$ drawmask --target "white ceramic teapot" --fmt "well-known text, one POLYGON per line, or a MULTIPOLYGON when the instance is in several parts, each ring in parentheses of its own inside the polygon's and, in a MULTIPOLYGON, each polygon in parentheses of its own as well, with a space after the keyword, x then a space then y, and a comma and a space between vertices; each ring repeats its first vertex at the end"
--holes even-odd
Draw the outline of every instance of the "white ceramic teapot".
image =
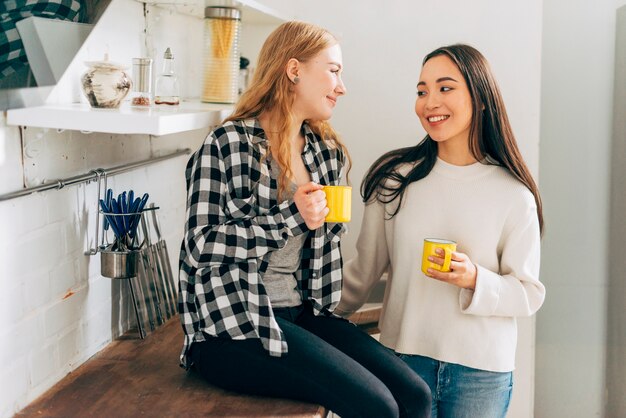
POLYGON ((89 68, 81 78, 81 84, 83 92, 87 98, 91 107, 100 108, 118 108, 130 90, 132 84, 131 79, 125 71, 127 67, 115 63, 108 60, 108 54, 105 54, 104 61, 90 61, 85 63, 89 68))

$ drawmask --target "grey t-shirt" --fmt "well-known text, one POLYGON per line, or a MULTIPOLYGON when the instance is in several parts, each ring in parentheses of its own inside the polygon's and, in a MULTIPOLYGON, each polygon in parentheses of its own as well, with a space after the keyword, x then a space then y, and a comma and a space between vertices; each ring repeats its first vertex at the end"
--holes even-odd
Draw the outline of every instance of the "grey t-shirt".
MULTIPOLYGON (((294 273, 300 267, 301 256, 303 247, 307 234, 304 233, 299 235, 288 238, 285 246, 271 254, 267 270, 263 277, 263 281, 272 306, 273 307, 287 307, 298 306, 303 302, 300 294, 297 289, 297 284, 294 273)), ((292 198, 297 188, 294 183, 290 183, 281 199, 288 200, 292 198)), ((280 172, 278 164, 275 160, 272 164, 272 171, 277 179, 280 172)))

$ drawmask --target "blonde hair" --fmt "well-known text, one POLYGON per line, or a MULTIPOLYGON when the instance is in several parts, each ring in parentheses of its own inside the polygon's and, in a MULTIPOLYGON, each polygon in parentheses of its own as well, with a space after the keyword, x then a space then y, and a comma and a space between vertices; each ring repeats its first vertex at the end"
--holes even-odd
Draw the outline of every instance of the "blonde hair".
MULTIPOLYGON (((297 21, 290 21, 282 24, 270 34, 264 43, 259 56, 257 66, 249 88, 244 92, 237 104, 233 113, 226 121, 238 120, 259 117, 262 112, 272 111, 278 122, 276 137, 277 149, 269 150, 282 168, 278 181, 278 194, 280 198, 293 174, 290 161, 291 155, 291 142, 288 136, 289 128, 293 119, 292 107, 294 100, 293 84, 285 72, 289 59, 294 58, 301 62, 306 62, 323 50, 337 43, 336 39, 330 32, 316 25, 297 21)), ((351 167, 351 159, 345 146, 329 123, 322 120, 306 120, 310 128, 326 142, 332 146, 341 149, 351 167)))

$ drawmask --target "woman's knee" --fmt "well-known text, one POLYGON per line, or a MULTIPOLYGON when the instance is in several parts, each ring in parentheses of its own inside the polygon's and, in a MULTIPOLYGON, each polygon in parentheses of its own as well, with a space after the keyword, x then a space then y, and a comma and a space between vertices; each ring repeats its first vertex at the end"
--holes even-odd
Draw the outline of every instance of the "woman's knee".
POLYGON ((432 396, 429 388, 423 381, 420 389, 417 391, 414 404, 412 405, 412 409, 407 416, 414 417, 430 417, 431 413, 432 396))
POLYGON ((371 409, 368 408, 365 416, 395 417, 396 418, 401 416, 400 412, 400 408, 396 400, 390 392, 387 396, 379 396, 376 400, 376 405, 375 407, 378 412, 373 416, 371 409))

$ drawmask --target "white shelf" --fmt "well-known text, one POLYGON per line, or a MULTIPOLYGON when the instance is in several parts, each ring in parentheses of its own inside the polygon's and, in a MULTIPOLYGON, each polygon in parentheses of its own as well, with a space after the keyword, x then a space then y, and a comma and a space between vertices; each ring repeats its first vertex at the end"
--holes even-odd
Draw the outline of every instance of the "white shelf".
POLYGON ((71 130, 120 134, 149 134, 158 136, 199 129, 207 128, 218 124, 232 112, 232 106, 224 105, 207 104, 196 102, 182 102, 178 108, 171 107, 165 108, 157 107, 143 108, 131 107, 128 103, 124 103, 119 109, 102 109, 92 108, 86 104, 61 104, 8 110, 7 115, 7 124, 12 125, 71 130))
POLYGON ((155 0, 136 0, 143 3, 157 6, 180 13, 197 17, 204 18, 204 9, 208 6, 223 6, 236 7, 240 9, 242 14, 242 21, 246 23, 255 24, 278 25, 290 19, 279 12, 255 0, 155 0))

